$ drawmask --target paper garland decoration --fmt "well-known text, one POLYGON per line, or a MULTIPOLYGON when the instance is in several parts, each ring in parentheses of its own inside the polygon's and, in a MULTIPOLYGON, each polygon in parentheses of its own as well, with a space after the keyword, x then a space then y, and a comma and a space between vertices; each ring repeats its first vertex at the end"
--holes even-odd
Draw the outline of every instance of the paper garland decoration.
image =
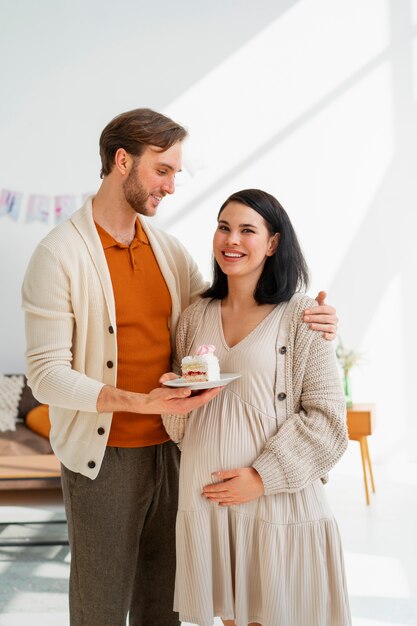
POLYGON ((7 215, 9 215, 13 220, 17 221, 19 217, 22 204, 23 197, 23 193, 7 190, 1 190, 0 195, 0 217, 7 215))
POLYGON ((49 220, 50 198, 44 195, 33 195, 33 194, 29 196, 27 205, 26 220, 27 223, 31 223, 37 221, 48 224, 49 220))
POLYGON ((55 197, 54 209, 55 223, 57 224, 65 220, 76 210, 77 206, 76 197, 72 195, 60 195, 55 197))
POLYGON ((17 222, 23 213, 24 206, 26 210, 23 220, 27 224, 38 222, 56 225, 67 219, 76 209, 81 207, 89 196, 93 195, 94 192, 87 192, 77 195, 71 194, 67 194, 52 196, 37 194, 30 194, 24 203, 24 194, 20 192, 6 189, 0 190, 0 217, 8 216, 12 219, 17 222))

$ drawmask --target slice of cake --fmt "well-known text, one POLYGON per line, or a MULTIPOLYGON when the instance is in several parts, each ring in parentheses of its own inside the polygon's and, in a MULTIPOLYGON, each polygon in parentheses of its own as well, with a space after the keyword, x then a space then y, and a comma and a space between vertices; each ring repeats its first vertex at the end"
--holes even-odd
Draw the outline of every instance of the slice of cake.
POLYGON ((197 350, 195 355, 187 356, 182 359, 181 365, 182 377, 185 382, 200 382, 215 381, 220 379, 220 368, 218 359, 214 354, 215 346, 211 345, 202 345, 197 350))

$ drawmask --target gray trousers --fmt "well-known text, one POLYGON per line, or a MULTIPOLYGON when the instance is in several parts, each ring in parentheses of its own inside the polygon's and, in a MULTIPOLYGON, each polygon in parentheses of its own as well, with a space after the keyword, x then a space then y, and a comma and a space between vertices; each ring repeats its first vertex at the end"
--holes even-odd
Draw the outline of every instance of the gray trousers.
POLYGON ((177 446, 171 442, 142 448, 107 448, 98 477, 93 480, 62 467, 62 481, 71 552, 70 589, 70 626, 124 626, 129 615, 129 626, 179 626, 178 614, 173 612, 173 601, 175 570, 175 526, 178 498, 179 453, 177 446))

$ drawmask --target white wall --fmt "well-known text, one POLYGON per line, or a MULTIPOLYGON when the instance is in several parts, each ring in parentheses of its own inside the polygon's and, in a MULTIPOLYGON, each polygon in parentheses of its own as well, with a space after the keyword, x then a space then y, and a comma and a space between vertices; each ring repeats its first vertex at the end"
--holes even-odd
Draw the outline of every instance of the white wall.
MULTIPOLYGON (((416 217, 416 64, 417 0, 259 0, 218 0, 207 3, 185 0, 165 5, 125 0, 115 5, 108 0, 81 2, 19 0, 2 9, 3 28, 0 43, 0 187, 31 193, 83 193, 99 186, 98 133, 116 113, 139 106, 152 106, 185 124, 191 132, 185 159, 186 171, 174 197, 164 200, 156 221, 185 242, 207 276, 210 268, 210 239, 219 205, 229 193, 245 187, 261 187, 275 194, 287 209, 297 229, 312 272, 311 294, 326 288, 341 317, 340 332, 346 344, 366 352, 366 362, 353 371, 354 400, 377 402, 378 430, 371 443, 374 459, 393 460, 406 452, 415 458, 417 427, 413 412, 416 333, 415 329, 416 217)), ((24 346, 19 290, 24 270, 33 247, 50 228, 40 224, 26 224, 0 217, 0 277, 2 300, 0 311, 0 372, 22 371, 24 346)))

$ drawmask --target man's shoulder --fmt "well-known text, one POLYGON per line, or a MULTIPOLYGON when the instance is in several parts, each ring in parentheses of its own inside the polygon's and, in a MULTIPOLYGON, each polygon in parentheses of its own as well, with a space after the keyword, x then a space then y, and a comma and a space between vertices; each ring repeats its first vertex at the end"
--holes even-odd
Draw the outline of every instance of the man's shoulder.
POLYGON ((73 213, 71 217, 55 227, 39 242, 39 246, 42 246, 57 251, 62 248, 64 249, 69 244, 73 245, 75 241, 79 238, 79 225, 88 217, 88 213, 84 205, 82 208, 73 213))

